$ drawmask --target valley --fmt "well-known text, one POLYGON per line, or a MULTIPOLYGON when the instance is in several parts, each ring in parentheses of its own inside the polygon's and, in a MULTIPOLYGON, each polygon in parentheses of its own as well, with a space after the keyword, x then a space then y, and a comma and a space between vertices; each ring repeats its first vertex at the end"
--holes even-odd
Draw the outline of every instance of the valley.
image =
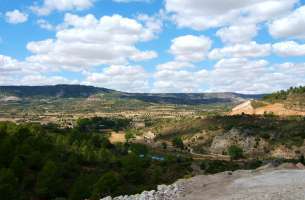
POLYGON ((299 99, 296 94, 289 93, 287 98, 273 100, 271 95, 245 95, 230 93, 194 94, 131 94, 94 87, 61 85, 57 86, 44 86, 27 89, 16 87, 1 87, 0 104, 0 164, 3 169, 0 173, 0 186, 7 179, 17 180, 8 182, 9 189, 0 192, 12 199, 54 199, 58 197, 71 200, 98 199, 108 196, 130 195, 140 193, 144 190, 154 190, 159 184, 171 184, 180 179, 237 170, 252 170, 267 164, 279 165, 286 162, 304 164, 305 146, 305 119, 302 114, 302 104, 290 98, 299 99), (147 177, 145 180, 139 178, 139 174, 147 177), (182 98, 181 102, 177 103, 178 98, 182 98))

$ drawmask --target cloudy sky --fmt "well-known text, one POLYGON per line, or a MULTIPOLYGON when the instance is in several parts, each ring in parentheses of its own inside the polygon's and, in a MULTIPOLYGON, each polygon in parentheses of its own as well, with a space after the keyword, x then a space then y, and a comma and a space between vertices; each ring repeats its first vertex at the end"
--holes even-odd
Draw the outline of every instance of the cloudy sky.
POLYGON ((131 92, 221 92, 230 91, 246 93, 264 93, 299 85, 305 85, 305 0, 113 0, 0 0, 0 85, 42 85, 65 84, 85 84, 131 92))

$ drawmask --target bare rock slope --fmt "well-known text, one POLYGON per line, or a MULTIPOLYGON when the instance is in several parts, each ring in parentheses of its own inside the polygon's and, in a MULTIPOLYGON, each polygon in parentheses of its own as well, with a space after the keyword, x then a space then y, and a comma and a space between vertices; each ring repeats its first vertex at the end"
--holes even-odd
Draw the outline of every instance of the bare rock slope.
POLYGON ((266 104, 256 108, 252 105, 254 102, 250 100, 247 101, 242 103, 233 108, 229 115, 238 115, 242 114, 257 115, 262 115, 266 114, 271 113, 275 115, 284 116, 293 116, 297 115, 301 116, 305 116, 305 111, 302 111, 290 109, 286 107, 283 103, 270 103, 268 104, 264 102, 266 104))
POLYGON ((172 185, 167 186, 163 185, 158 187, 157 191, 146 191, 140 194, 129 196, 122 196, 114 198, 108 197, 102 200, 169 200, 173 199, 182 200, 260 200, 305 200, 305 173, 304 166, 300 164, 296 165, 292 164, 285 164, 277 168, 265 167, 252 171, 244 171, 226 172, 213 175, 203 176, 197 176, 190 179, 184 179, 178 181, 172 185))

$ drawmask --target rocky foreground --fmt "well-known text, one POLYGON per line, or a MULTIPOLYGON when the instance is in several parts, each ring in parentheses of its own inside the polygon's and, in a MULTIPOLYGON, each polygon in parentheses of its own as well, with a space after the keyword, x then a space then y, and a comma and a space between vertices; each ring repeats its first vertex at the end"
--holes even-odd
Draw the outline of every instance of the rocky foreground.
POLYGON ((251 171, 241 170, 233 172, 225 172, 213 175, 204 175, 198 176, 188 179, 182 179, 173 184, 168 186, 162 185, 158 186, 157 191, 144 191, 143 193, 129 196, 109 197, 104 198, 101 200, 184 200, 262 200, 305 200, 305 167, 301 164, 296 164, 287 163, 276 167, 269 165, 251 171))

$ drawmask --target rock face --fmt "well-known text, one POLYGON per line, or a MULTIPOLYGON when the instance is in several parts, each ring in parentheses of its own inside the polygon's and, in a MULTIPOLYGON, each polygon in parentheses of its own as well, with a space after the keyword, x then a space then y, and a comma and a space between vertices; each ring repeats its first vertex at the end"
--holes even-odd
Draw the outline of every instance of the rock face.
POLYGON ((145 191, 140 194, 137 194, 129 196, 121 196, 113 198, 112 197, 108 197, 101 199, 104 200, 167 200, 178 199, 181 193, 182 193, 183 187, 181 183, 174 183, 176 184, 165 186, 167 185, 160 185, 158 186, 156 192, 155 190, 149 191, 145 191))
POLYGON ((265 155, 265 151, 270 145, 262 139, 257 140, 254 136, 249 136, 245 133, 243 133, 236 129, 231 129, 231 130, 224 134, 215 136, 209 149, 210 152, 216 154, 221 154, 227 151, 228 148, 232 145, 236 145, 242 148, 244 152, 245 153, 251 155, 261 155, 259 154, 265 155))
POLYGON ((305 174, 304 165, 298 163, 297 165, 290 163, 282 165, 277 168, 268 165, 268 167, 262 167, 256 170, 250 171, 240 170, 242 171, 229 172, 225 172, 213 175, 204 176, 204 175, 193 177, 194 178, 180 180, 173 184, 168 186, 162 185, 158 187, 157 191, 146 191, 140 194, 129 196, 122 196, 113 198, 109 197, 104 198, 101 200, 212 200, 210 199, 217 200, 305 200, 305 174))

